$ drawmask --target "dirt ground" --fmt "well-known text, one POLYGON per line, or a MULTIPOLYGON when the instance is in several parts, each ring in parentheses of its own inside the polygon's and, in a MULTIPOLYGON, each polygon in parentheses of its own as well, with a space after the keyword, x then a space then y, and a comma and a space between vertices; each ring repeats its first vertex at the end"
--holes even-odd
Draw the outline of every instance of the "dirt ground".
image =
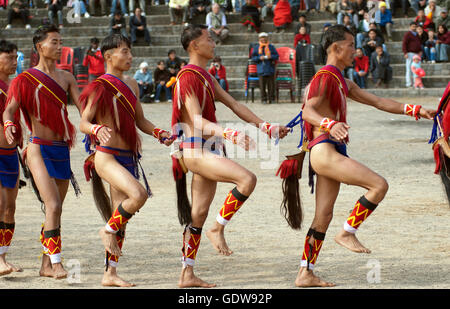
MULTIPOLYGON (((388 195, 357 233, 362 243, 372 250, 372 254, 355 254, 336 244, 334 239, 357 200, 366 191, 362 188, 343 185, 335 207, 334 215, 315 269, 317 274, 326 280, 336 283, 338 288, 450 288, 450 210, 439 176, 434 174, 434 164, 431 146, 427 144, 433 122, 425 120, 416 121, 408 116, 387 114, 364 105, 348 102, 348 122, 351 127, 348 152, 351 157, 363 163, 387 179, 390 186, 388 195)), ((314 201, 307 184, 307 156, 305 161, 301 189, 305 218, 301 232, 291 230, 280 213, 281 191, 281 180, 274 175, 285 154, 295 154, 300 135, 298 127, 295 132, 280 142, 279 147, 269 146, 271 156, 263 158, 267 153, 258 151, 257 158, 248 156, 234 159, 258 175, 258 182, 255 191, 226 228, 226 237, 234 255, 226 257, 217 254, 204 233, 196 263, 196 273, 203 279, 225 289, 293 289, 300 261, 305 235, 314 215, 314 201)), ((73 169, 83 194, 77 199, 71 187, 64 204, 62 219, 63 262, 69 273, 76 275, 69 280, 57 280, 39 277, 40 253, 39 231, 44 218, 40 206, 29 185, 20 190, 17 201, 16 230, 8 256, 9 261, 22 267, 25 271, 0 277, 0 289, 69 288, 102 288, 100 284, 103 272, 104 250, 97 231, 104 224, 93 202, 90 183, 85 182, 82 165, 86 156, 81 140, 83 136, 78 134, 78 143, 71 153, 73 169)), ((171 172, 170 149, 160 145, 153 137, 144 136, 142 165, 146 171, 154 195, 131 220, 127 228, 127 235, 118 269, 119 275, 136 284, 136 288, 175 289, 181 268, 182 225, 178 224, 174 183, 171 172)), ((300 104, 265 105, 253 103, 248 106, 264 120, 285 124, 299 112, 300 104)), ((171 108, 168 103, 144 104, 145 115, 161 128, 170 128, 171 108)), ((219 184, 204 230, 210 227, 229 190, 234 187, 229 184, 219 184)), ((401 98, 400 102, 418 104, 437 109, 439 98, 427 98, 401 98)), ((221 123, 241 121, 222 105, 218 103, 217 114, 221 123)), ((77 125, 80 119, 72 105, 70 111, 72 122, 77 125)), ((228 145, 229 152, 233 153, 233 147, 228 145)))

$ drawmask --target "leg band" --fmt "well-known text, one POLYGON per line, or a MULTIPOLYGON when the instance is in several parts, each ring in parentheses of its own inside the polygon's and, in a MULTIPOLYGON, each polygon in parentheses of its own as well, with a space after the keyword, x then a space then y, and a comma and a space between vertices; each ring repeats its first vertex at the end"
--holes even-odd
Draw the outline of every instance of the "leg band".
POLYGON ((370 214, 374 211, 377 206, 378 205, 368 201, 363 195, 357 202, 352 212, 344 224, 344 230, 350 233, 355 233, 363 221, 365 221, 370 214))
POLYGON ((247 199, 248 197, 241 194, 237 189, 238 188, 234 188, 234 189, 230 191, 220 211, 216 218, 216 219, 220 224, 225 225, 230 221, 232 217, 239 209, 242 205, 247 199))
MULTIPOLYGON (((117 267, 119 259, 119 256, 113 255, 106 251, 106 258, 105 263, 106 271, 107 271, 109 266, 113 267, 117 267)), ((125 237, 125 231, 121 230, 119 230, 116 235, 116 238, 119 248, 122 249, 123 244, 125 237)))
POLYGON ((310 228, 307 234, 305 241, 304 249, 301 262, 301 267, 307 267, 308 271, 309 269, 313 270, 323 243, 325 237, 325 233, 315 231, 314 229, 310 228), (313 238, 313 242, 311 245, 311 236, 313 238))
POLYGON ((0 254, 3 254, 7 252, 12 240, 14 233, 15 227, 15 223, 3 223, 3 228, 1 231, 2 236, 0 236, 1 237, 3 238, 1 242, 0 243, 0 254))
POLYGON ((52 264, 59 263, 61 263, 61 251, 62 245, 60 233, 60 228, 48 231, 43 231, 44 237, 45 247, 47 248, 50 259, 52 264))
POLYGON ((121 203, 114 212, 105 227, 108 232, 113 233, 117 233, 122 227, 132 216, 133 215, 127 212, 123 209, 122 204, 121 203))
POLYGON ((199 247, 201 238, 202 228, 193 227, 189 225, 190 226, 186 226, 183 235, 182 259, 183 267, 190 266, 194 266, 196 257, 199 247), (189 228, 189 232, 188 239, 186 233, 189 228))

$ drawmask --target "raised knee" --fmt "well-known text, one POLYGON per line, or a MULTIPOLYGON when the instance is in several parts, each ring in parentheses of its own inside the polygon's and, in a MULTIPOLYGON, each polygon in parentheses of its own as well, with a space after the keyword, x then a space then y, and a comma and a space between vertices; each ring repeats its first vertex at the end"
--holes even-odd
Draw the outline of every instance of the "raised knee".
POLYGON ((250 172, 246 174, 246 175, 242 180, 242 187, 243 187, 245 192, 240 192, 243 194, 248 196, 249 195, 252 193, 255 187, 257 182, 257 178, 255 174, 251 172, 250 172))
POLYGON ((380 177, 380 178, 375 185, 374 189, 373 189, 376 195, 378 200, 381 201, 385 196, 389 188, 389 186, 386 180, 382 177, 380 177))
POLYGON ((130 197, 130 198, 136 205, 140 206, 144 205, 148 197, 147 191, 142 187, 139 187, 139 189, 135 190, 130 197))

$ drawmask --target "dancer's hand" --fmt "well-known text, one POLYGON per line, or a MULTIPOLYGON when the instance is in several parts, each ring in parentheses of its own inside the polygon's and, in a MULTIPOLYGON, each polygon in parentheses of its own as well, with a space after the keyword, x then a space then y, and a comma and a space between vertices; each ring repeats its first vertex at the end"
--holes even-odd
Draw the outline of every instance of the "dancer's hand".
POLYGON ((106 126, 102 126, 98 131, 96 135, 97 139, 99 140, 101 144, 105 144, 108 142, 111 137, 110 131, 111 133, 112 131, 112 129, 106 126))
POLYGON ((342 142, 348 137, 348 129, 351 127, 346 124, 346 123, 343 122, 339 122, 334 125, 333 126, 330 131, 330 135, 332 136, 339 141, 342 142))
POLYGON ((17 128, 14 126, 10 126, 6 128, 4 133, 8 144, 13 144, 13 143, 15 140, 15 136, 14 136, 17 131, 17 128))
POLYGON ((160 134, 161 140, 161 141, 164 145, 169 146, 175 141, 176 137, 176 136, 170 134, 169 132, 165 131, 160 134))
POLYGON ((436 114, 437 112, 436 110, 432 110, 421 107, 420 111, 419 112, 420 117, 432 120, 436 114))
POLYGON ((244 133, 239 131, 236 137, 236 144, 241 147, 245 149, 247 151, 256 149, 256 142, 250 137, 244 133))

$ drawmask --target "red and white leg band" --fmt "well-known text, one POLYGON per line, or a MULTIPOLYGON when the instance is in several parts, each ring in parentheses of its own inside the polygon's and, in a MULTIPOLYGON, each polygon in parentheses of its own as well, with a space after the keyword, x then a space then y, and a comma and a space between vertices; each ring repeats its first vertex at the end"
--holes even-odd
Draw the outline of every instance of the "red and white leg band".
POLYGON ((108 232, 112 233, 116 233, 121 229, 124 224, 128 222, 128 221, 132 216, 133 215, 127 212, 123 209, 122 204, 120 204, 115 210, 111 217, 105 226, 105 228, 108 232))
POLYGON ((270 138, 275 137, 277 137, 278 133, 273 130, 277 128, 277 126, 273 125, 268 122, 265 122, 260 125, 260 127, 261 131, 267 134, 270 138))
POLYGON ((202 228, 197 228, 190 226, 186 226, 183 235, 182 259, 183 268, 190 266, 194 266, 196 257, 199 247, 201 238, 202 228), (189 229, 189 237, 187 240, 186 234, 189 229))
POLYGON ((52 264, 59 263, 61 263, 61 253, 62 245, 60 233, 60 228, 52 230, 47 231, 43 231, 44 237, 44 246, 47 248, 48 252, 47 254, 50 258, 52 264))
POLYGON ((233 216, 240 208, 247 199, 248 197, 240 193, 237 189, 238 188, 235 188, 229 192, 225 201, 216 218, 217 222, 221 224, 222 225, 226 225, 230 221, 233 216))
POLYGON ((354 208, 352 212, 344 224, 344 230, 350 233, 354 234, 360 226, 375 209, 377 205, 368 201, 363 195, 356 203, 354 208))

